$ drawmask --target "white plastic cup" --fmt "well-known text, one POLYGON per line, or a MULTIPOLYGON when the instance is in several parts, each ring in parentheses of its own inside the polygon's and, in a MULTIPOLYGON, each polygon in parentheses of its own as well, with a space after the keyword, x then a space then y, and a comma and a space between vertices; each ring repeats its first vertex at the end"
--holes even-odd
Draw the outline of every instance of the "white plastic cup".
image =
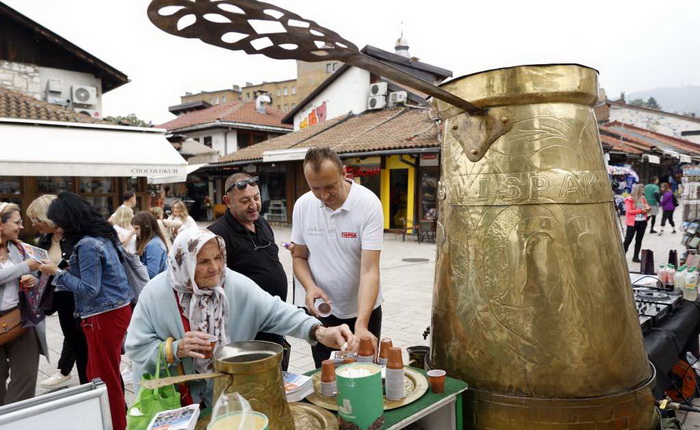
POLYGON ((400 400, 406 396, 405 392, 404 377, 404 369, 392 369, 386 368, 386 376, 385 380, 386 394, 386 398, 390 400, 400 400))
POLYGON ((319 297, 315 300, 314 304, 314 308, 319 316, 322 317, 326 317, 330 316, 332 312, 332 308, 331 304, 323 300, 323 299, 319 297))

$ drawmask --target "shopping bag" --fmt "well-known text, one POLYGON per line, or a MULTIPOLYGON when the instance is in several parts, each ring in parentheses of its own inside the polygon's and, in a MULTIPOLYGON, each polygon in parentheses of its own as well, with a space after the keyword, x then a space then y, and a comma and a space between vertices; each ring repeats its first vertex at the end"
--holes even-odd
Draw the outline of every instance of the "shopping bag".
MULTIPOLYGON (((129 409, 127 415, 127 430, 146 430, 153 417, 160 412, 180 408, 180 395, 172 384, 168 386, 155 389, 141 387, 137 395, 136 401, 129 409)), ((161 368, 161 357, 163 357, 163 341, 159 346, 158 356, 156 362, 156 370, 154 375, 146 374, 142 374, 142 379, 159 379, 161 368)), ((171 377, 167 364, 165 366, 164 376, 171 377)))
POLYGON ((641 251, 641 262, 640 273, 648 275, 656 275, 656 269, 654 265, 654 261, 653 250, 645 249, 641 251))
POLYGON ((45 319, 45 314, 42 309, 41 305, 48 283, 49 275, 42 274, 36 284, 33 288, 20 288, 18 292, 19 302, 19 307, 21 315, 22 326, 27 328, 36 326, 45 319))

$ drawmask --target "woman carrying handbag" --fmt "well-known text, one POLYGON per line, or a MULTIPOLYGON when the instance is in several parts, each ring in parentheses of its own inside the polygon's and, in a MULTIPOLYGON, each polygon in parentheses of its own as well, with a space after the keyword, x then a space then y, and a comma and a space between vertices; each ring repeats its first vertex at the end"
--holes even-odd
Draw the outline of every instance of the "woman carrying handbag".
POLYGON ((19 233, 23 228, 23 222, 20 215, 20 209, 16 204, 3 202, 0 206, 0 328, 2 332, 0 336, 0 406, 34 397, 39 363, 39 353, 48 357, 48 348, 46 342, 45 322, 43 321, 31 328, 22 328, 20 321, 19 298, 20 288, 33 288, 38 281, 31 273, 39 269, 39 262, 28 258, 18 239, 19 233))

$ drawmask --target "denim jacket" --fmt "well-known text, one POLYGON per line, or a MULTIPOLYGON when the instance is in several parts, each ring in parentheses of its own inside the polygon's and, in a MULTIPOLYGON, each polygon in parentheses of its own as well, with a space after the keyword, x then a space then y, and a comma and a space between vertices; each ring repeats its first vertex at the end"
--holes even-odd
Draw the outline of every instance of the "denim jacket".
POLYGON ((144 248, 144 253, 140 256, 140 260, 147 268, 148 274, 151 279, 166 269, 167 252, 167 248, 160 238, 156 237, 153 237, 144 248))
POLYGON ((108 238, 86 236, 77 243, 69 260, 69 267, 67 271, 55 278, 54 284, 58 287, 72 291, 75 299, 76 313, 82 317, 103 313, 129 304, 134 297, 132 290, 128 284, 126 274, 114 245, 108 238))

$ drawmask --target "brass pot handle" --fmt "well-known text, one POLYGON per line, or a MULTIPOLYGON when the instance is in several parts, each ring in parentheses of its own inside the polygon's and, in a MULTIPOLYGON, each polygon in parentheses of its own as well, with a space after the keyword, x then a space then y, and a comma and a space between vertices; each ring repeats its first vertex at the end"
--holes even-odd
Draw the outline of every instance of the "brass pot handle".
POLYGON ((197 380, 213 379, 230 375, 224 373, 216 372, 217 373, 203 374, 196 374, 176 376, 169 377, 149 380, 143 380, 139 382, 139 385, 150 389, 154 389, 176 384, 197 380))

